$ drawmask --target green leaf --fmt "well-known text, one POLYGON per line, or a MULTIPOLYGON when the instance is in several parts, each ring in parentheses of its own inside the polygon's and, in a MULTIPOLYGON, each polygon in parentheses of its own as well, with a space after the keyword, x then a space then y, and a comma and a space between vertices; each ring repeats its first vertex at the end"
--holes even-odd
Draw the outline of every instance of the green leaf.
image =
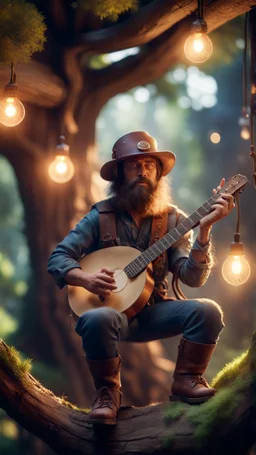
POLYGON ((4 64, 12 62, 16 63, 27 62, 30 60, 33 53, 43 50, 43 46, 46 39, 45 36, 46 27, 43 16, 36 8, 33 4, 25 2, 24 0, 0 0, 0 63, 4 64))
POLYGON ((139 5, 138 4, 138 0, 79 0, 78 4, 82 6, 85 10, 93 12, 95 15, 100 17, 100 19, 109 19, 112 21, 116 21, 121 14, 130 10, 137 10, 139 5))

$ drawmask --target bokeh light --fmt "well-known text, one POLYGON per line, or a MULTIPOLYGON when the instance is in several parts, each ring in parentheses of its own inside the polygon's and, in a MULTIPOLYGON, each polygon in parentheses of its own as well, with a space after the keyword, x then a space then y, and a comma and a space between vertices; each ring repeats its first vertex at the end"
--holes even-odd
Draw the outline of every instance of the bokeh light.
POLYGON ((220 134, 216 132, 214 132, 210 134, 210 139, 212 143, 216 144, 220 142, 221 138, 220 134))

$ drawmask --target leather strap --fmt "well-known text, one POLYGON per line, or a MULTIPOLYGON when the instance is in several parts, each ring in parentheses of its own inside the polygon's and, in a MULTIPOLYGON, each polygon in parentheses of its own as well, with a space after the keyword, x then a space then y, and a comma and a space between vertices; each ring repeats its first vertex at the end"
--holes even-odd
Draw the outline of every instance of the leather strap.
MULTIPOLYGON (((152 262, 153 266, 153 274, 155 281, 156 285, 154 287, 155 294, 159 296, 162 299, 167 299, 167 294, 168 284, 166 279, 163 279, 163 274, 165 270, 166 266, 167 256, 167 251, 165 251, 152 262), (158 282, 162 282, 160 287, 158 282)), ((168 230, 168 210, 162 214, 153 217, 151 229, 150 246, 165 235, 168 230)))
MULTIPOLYGON (((176 272, 173 276, 172 281, 172 288, 174 293, 177 300, 187 300, 187 298, 181 289, 179 283, 179 271, 183 263, 183 260, 181 259, 177 267, 176 272)), ((176 216, 176 227, 179 223, 180 213, 177 215, 176 216)))
POLYGON ((116 219, 115 214, 114 208, 112 207, 109 199, 107 199, 95 204, 99 212, 100 239, 102 243, 104 248, 110 247, 116 245, 117 245, 116 219))
POLYGON ((158 216, 154 216, 152 222, 151 233, 150 242, 150 246, 165 235, 167 233, 168 229, 168 211, 167 211, 162 214, 158 216))

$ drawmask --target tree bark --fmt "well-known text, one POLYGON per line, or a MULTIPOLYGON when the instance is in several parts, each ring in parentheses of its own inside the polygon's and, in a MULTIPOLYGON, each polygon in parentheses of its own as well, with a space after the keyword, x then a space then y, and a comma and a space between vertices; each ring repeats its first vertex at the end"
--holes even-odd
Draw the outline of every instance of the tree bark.
POLYGON ((86 33, 82 35, 77 45, 80 51, 81 50, 95 54, 100 53, 107 53, 129 48, 137 46, 141 46, 151 41, 188 15, 195 11, 198 2, 194 0, 187 0, 180 2, 169 0, 155 0, 139 10, 139 11, 126 20, 111 27, 102 30, 86 33))
MULTIPOLYGON (((17 74, 18 96, 23 102, 30 102, 41 107, 52 108, 59 105, 60 103, 64 101, 67 95, 67 89, 64 81, 53 72, 50 67, 42 63, 33 60, 28 64, 19 64, 15 69, 17 74)), ((0 67, 0 84, 4 87, 10 81, 10 69, 5 67, 6 68, 0 67)))
POLYGON ((225 374, 216 396, 207 403, 201 405, 196 412, 201 414, 201 423, 191 421, 190 413, 193 406, 183 404, 183 410, 179 415, 168 417, 168 410, 176 404, 163 403, 139 408, 133 407, 121 408, 117 426, 113 428, 92 428, 88 423, 88 410, 80 410, 64 401, 45 388, 28 373, 21 369, 18 361, 4 342, 0 342, 0 406, 15 420, 26 429, 40 438, 59 454, 78 455, 84 455, 89 453, 114 455, 149 454, 173 455, 204 454, 210 455, 231 453, 237 455, 246 454, 255 441, 255 335, 252 346, 244 365, 246 368, 236 373, 245 384, 240 391, 240 400, 235 395, 236 391, 234 388, 234 398, 236 405, 232 407, 232 412, 225 417, 224 424, 220 413, 227 413, 227 408, 217 398, 222 388, 231 389, 237 378, 230 371, 225 374), (197 436, 200 424, 209 417, 209 403, 217 408, 214 421, 205 433, 203 439, 199 440, 197 436))
MULTIPOLYGON (((94 54, 103 53, 108 53, 137 46, 141 46, 149 43, 179 22, 179 27, 186 17, 187 28, 183 32, 188 32, 191 23, 196 17, 197 2, 188 0, 180 2, 167 0, 156 0, 141 9, 126 20, 105 29, 84 33, 76 44, 80 52, 86 52, 94 54)), ((209 33, 230 20, 246 12, 255 5, 255 1, 243 0, 224 0, 216 0, 204 2, 204 17, 207 22, 209 33)))
MULTIPOLYGON (((91 71, 90 77, 92 81, 92 85, 98 87, 98 90, 108 91, 108 99, 119 93, 127 91, 131 89, 136 85, 142 85, 147 84, 159 78, 172 66, 183 59, 183 46, 191 24, 191 18, 186 18, 180 21, 175 27, 169 29, 157 38, 141 48, 141 51, 136 55, 127 57, 100 70, 91 71)), ((251 7, 256 6, 256 1, 251 2, 250 0, 243 1, 239 0, 235 2, 228 0, 224 2, 217 0, 205 6, 205 16, 209 32, 213 31, 225 23, 242 14, 249 10, 251 7)))

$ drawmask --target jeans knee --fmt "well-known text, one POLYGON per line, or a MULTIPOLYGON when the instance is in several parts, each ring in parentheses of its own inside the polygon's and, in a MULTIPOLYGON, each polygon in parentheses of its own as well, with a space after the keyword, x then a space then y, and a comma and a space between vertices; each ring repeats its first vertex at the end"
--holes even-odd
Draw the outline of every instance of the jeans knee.
POLYGON ((76 326, 76 331, 79 335, 83 336, 90 333, 91 335, 98 336, 103 335, 112 328, 117 328, 119 321, 119 313, 115 310, 109 307, 101 307, 96 309, 92 309, 81 315, 78 320, 76 326))
POLYGON ((189 315, 188 314, 187 322, 198 326, 203 324, 204 327, 209 329, 217 334, 220 333, 224 326, 223 317, 223 313, 221 307, 214 301, 209 299, 201 298, 202 299, 193 300, 193 304, 192 309, 189 315))
POLYGON ((224 325, 223 318, 223 312, 220 306, 214 301, 210 299, 200 299, 200 303, 202 307, 203 319, 204 317, 205 322, 214 327, 215 327, 217 332, 219 332, 223 329, 224 325))
POLYGON ((188 315, 185 322, 184 331, 184 337, 196 342, 209 344, 216 343, 222 330, 224 326, 223 319, 223 314, 221 309, 219 305, 215 302, 209 299, 199 299, 191 301, 191 310, 188 315))

